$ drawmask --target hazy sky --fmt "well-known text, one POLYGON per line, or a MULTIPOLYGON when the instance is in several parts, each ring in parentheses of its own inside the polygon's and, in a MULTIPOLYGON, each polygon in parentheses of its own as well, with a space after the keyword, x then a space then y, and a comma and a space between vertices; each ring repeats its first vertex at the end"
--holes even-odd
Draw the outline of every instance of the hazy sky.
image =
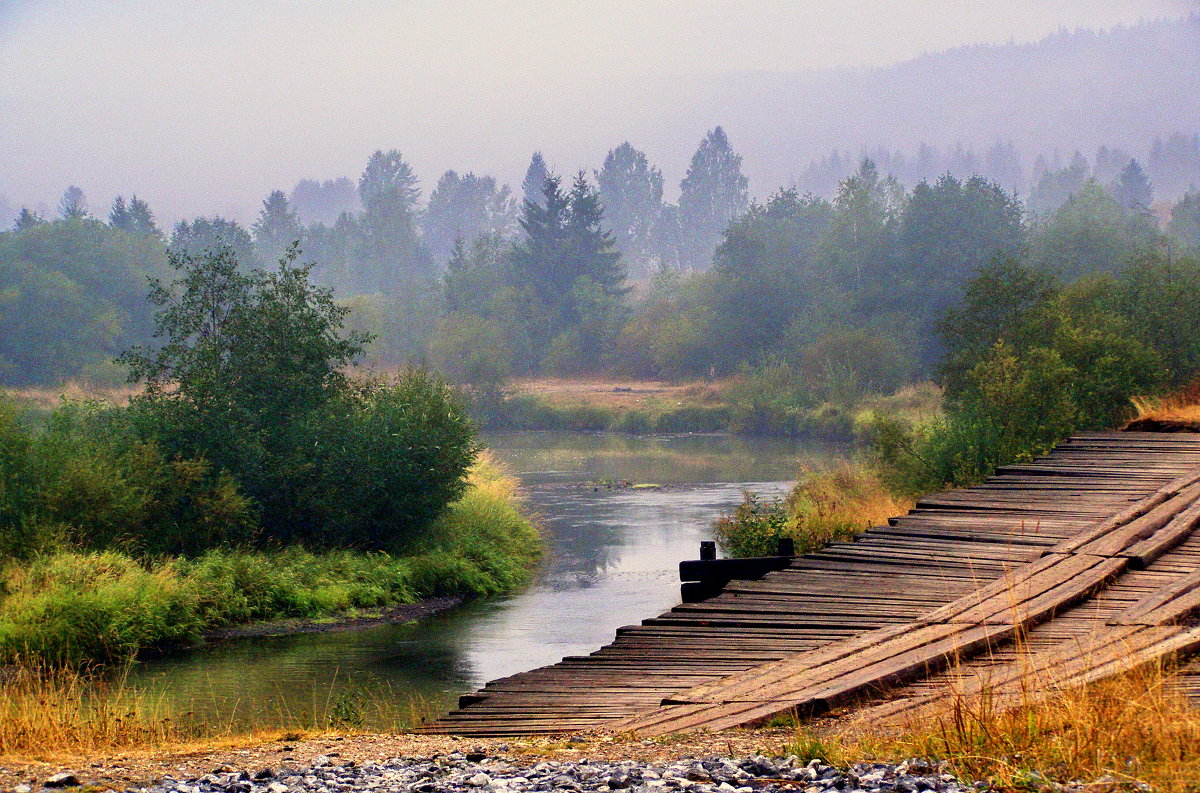
MULTIPOLYGON (((1200 3, 1175 0, 795 0, 575 2, 466 2, 269 0, 0 2, 0 194, 11 204, 54 204, 66 184, 80 184, 96 211, 104 211, 115 192, 143 194, 165 220, 205 212, 249 219, 268 190, 291 187, 301 177, 357 176, 372 149, 396 147, 415 164, 427 190, 446 167, 490 173, 517 182, 533 149, 538 148, 563 172, 599 164, 605 150, 627 136, 638 143, 638 119, 610 122, 620 88, 674 74, 882 65, 966 43, 1035 40, 1060 27, 1102 27, 1200 10, 1200 3)), ((713 119, 681 133, 680 151, 690 151, 713 119)), ((663 163, 675 179, 683 163, 663 163)))

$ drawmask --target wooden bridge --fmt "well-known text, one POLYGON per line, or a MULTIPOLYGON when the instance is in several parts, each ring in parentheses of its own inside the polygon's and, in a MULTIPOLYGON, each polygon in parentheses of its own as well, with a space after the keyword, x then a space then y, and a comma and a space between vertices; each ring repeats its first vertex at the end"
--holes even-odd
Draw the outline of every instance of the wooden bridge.
MULTIPOLYGON (((1036 462, 1007 466, 980 486, 926 496, 911 512, 848 541, 796 558, 755 580, 731 580, 719 593, 617 631, 616 640, 592 653, 494 681, 460 700, 460 708, 422 730, 473 736, 553 734, 587 730, 632 731, 642 735, 754 725, 786 712, 809 716, 851 702, 876 723, 905 719, 935 705, 949 691, 988 690, 992 697, 1017 696, 1035 678, 1040 687, 1084 684, 1143 664, 1200 651, 1200 531, 1200 434, 1096 433, 1076 435, 1036 462)), ((1200 663, 1183 667, 1177 683, 1200 700, 1200 663)))

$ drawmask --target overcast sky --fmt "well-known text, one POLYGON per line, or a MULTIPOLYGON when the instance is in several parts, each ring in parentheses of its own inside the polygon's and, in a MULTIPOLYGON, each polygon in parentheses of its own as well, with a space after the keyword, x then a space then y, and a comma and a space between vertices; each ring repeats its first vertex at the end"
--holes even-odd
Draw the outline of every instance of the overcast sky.
MULTIPOLYGON (((143 194, 166 220, 201 212, 251 218, 263 194, 275 187, 288 189, 301 177, 357 176, 372 149, 397 147, 414 163, 427 188, 446 167, 492 173, 507 181, 518 181, 532 150, 540 147, 561 170, 597 165, 616 134, 637 139, 636 119, 606 127, 600 110, 615 99, 612 85, 632 85, 668 74, 876 66, 967 43, 1035 40, 1060 27, 1103 27, 1200 10, 1200 3, 1177 0, 739 0, 495 2, 325 0, 109 0, 105 2, 0 2, 0 194, 11 204, 54 204, 66 184, 80 184, 95 210, 103 210, 116 192, 143 194), (597 113, 594 136, 586 123, 563 133, 554 116, 587 117, 597 113)), ((686 130, 683 148, 691 150, 705 129, 686 130)))

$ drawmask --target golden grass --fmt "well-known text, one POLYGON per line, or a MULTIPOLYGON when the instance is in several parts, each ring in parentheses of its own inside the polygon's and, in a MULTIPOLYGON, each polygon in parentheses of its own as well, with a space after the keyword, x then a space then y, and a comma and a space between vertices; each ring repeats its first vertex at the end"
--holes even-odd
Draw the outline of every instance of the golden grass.
POLYGON ((874 526, 880 525, 912 508, 913 501, 893 495, 872 469, 846 461, 840 461, 825 469, 801 468, 796 484, 786 497, 785 504, 789 518, 788 532, 796 539, 798 552, 819 548, 831 542, 848 539, 874 526))
POLYGON ((1132 423, 1159 422, 1166 424, 1182 424, 1193 425, 1200 429, 1200 377, 1187 386, 1173 393, 1158 397, 1134 397, 1133 402, 1138 415, 1132 423))
POLYGON ((801 727, 790 750, 837 765, 875 759, 894 760, 908 756, 947 761, 949 771, 967 780, 988 780, 1001 790, 1041 790, 1053 783, 1107 781, 1109 785, 1143 783, 1162 791, 1195 791, 1200 788, 1200 710, 1173 687, 1173 671, 1154 665, 1085 687, 1052 692, 1028 691, 1018 697, 1014 706, 1003 706, 988 691, 969 697, 950 695, 942 712, 891 732, 872 731, 850 720, 851 728, 834 727, 823 732, 801 727))
POLYGON ((310 736, 353 735, 381 729, 396 733, 422 722, 441 709, 441 705, 387 691, 376 692, 377 697, 337 695, 334 690, 314 691, 312 712, 298 713, 282 710, 253 722, 237 721, 220 722, 193 720, 190 713, 176 713, 165 699, 130 683, 126 673, 102 675, 59 666, 18 664, 0 669, 0 761, 43 762, 118 753, 153 751, 180 752, 249 746, 282 739, 295 740, 310 736))
POLYGON ((0 687, 0 757, 37 757, 48 754, 66 752, 87 753, 121 748, 158 746, 192 737, 185 728, 166 715, 165 708, 128 684, 123 675, 110 679, 90 676, 70 668, 18 664, 2 669, 3 683, 0 687))

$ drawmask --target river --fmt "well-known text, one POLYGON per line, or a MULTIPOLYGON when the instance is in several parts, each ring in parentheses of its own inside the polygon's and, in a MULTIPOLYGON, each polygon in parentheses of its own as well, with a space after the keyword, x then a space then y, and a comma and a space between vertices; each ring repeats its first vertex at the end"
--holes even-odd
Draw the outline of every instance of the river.
POLYGON ((611 640, 615 629, 658 613, 678 602, 677 562, 697 555, 699 542, 710 537, 712 520, 738 503, 745 487, 771 496, 786 492, 800 459, 818 463, 843 453, 837 448, 777 439, 746 439, 713 435, 637 436, 541 432, 488 434, 485 442, 523 481, 530 505, 538 514, 546 536, 548 556, 529 587, 515 595, 467 605, 414 623, 292 636, 235 640, 142 661, 131 671, 133 681, 172 715, 231 725, 286 722, 317 727, 331 719, 382 727, 408 722, 416 714, 448 709, 459 695, 491 679, 588 652, 611 640))

